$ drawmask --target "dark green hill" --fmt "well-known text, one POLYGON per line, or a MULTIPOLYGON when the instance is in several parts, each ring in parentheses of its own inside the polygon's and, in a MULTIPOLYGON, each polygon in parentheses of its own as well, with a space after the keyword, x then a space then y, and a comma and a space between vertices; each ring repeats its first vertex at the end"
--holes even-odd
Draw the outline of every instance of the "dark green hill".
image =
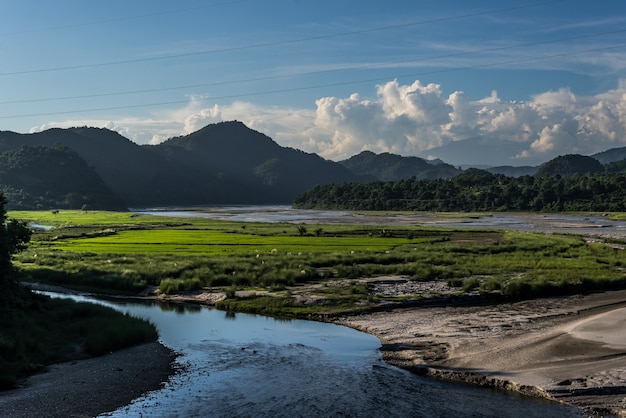
POLYGON ((600 173, 604 171, 604 167, 599 161, 592 157, 575 154, 571 154, 569 155, 559 156, 540 166, 534 176, 538 177, 559 175, 564 176, 569 176, 577 174, 585 174, 600 173))
POLYGON ((111 190, 132 206, 140 206, 160 203, 163 196, 169 196, 175 193, 182 194, 185 189, 185 183, 178 182, 176 176, 185 174, 181 168, 168 166, 163 159, 115 132, 105 129, 84 127, 80 128, 60 129, 56 128, 33 134, 18 134, 11 132, 0 132, 0 152, 19 149, 23 145, 52 147, 58 144, 66 146, 75 152, 91 167, 96 171, 111 190))
POLYGON ((316 185, 349 181, 358 181, 359 177, 354 175, 340 164, 326 160, 316 155, 280 146, 269 137, 261 133, 248 128, 241 122, 234 121, 209 125, 198 131, 186 136, 176 137, 158 145, 150 147, 153 151, 168 161, 183 164, 192 169, 206 173, 206 177, 221 183, 221 194, 228 203, 291 203, 296 195, 316 185))
POLYGON ((625 159, 617 161, 613 162, 612 162, 605 165, 605 169, 607 173, 619 173, 626 172, 626 159, 625 159))
POLYGON ((406 179, 413 177, 417 179, 426 179, 449 178, 458 174, 462 171, 453 166, 442 162, 432 163, 421 158, 412 156, 406 157, 389 153, 376 154, 370 151, 363 151, 361 153, 339 163, 357 175, 370 176, 375 180, 386 181, 392 181, 406 179))
POLYGON ((8 201, 7 209, 41 209, 56 208, 79 209, 86 205, 94 209, 105 209, 126 210, 126 204, 111 191, 97 173, 86 164, 84 160, 67 147, 58 145, 53 147, 37 146, 23 146, 18 150, 11 150, 0 153, 0 187, 8 201))

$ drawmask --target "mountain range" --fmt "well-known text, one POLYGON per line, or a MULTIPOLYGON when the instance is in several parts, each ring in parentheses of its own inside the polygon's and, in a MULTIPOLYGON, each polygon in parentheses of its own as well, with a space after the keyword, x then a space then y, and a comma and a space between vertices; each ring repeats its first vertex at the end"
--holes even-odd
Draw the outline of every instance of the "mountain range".
MULTIPOLYGON (((295 149, 280 146, 269 137, 247 127, 242 122, 232 121, 209 125, 191 134, 172 138, 157 145, 139 145, 111 130, 87 127, 63 129, 56 128, 29 135, 0 130, 0 190, 8 198, 7 209, 43 209, 87 207, 116 210, 133 207, 177 206, 231 204, 290 204, 296 196, 319 184, 354 182, 391 181, 414 177, 418 179, 450 178, 462 173, 461 169, 439 160, 430 161, 417 157, 405 157, 389 153, 375 154, 367 150, 346 160, 335 162, 295 149)), ((626 159, 626 148, 617 148, 592 156, 600 165, 626 159)), ((514 176, 535 174, 540 167, 493 167, 491 172, 514 176)))

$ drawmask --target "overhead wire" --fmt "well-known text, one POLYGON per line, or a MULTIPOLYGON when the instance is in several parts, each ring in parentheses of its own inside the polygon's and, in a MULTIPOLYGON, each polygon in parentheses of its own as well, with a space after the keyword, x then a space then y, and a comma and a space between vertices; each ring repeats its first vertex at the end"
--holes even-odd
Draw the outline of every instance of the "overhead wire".
POLYGON ((76 113, 84 113, 114 110, 149 107, 196 102, 202 102, 210 100, 215 101, 245 97, 301 91, 322 88, 368 83, 392 79, 421 76, 425 75, 468 70, 503 65, 508 65, 544 59, 557 58, 567 56, 626 48, 626 43, 608 47, 588 49, 579 51, 515 59, 511 60, 454 68, 442 69, 423 72, 356 80, 301 87, 296 87, 258 92, 250 92, 246 93, 202 98, 192 98, 184 100, 167 101, 155 103, 115 106, 98 108, 48 112, 14 115, 0 115, 0 119, 5 119, 40 116, 45 116, 76 113))
MULTIPOLYGON (((0 104, 11 104, 80 99, 135 94, 243 83, 285 78, 292 78, 333 72, 383 67, 394 65, 473 55, 589 38, 626 32, 625 30, 620 30, 549 40, 510 45, 456 53, 388 62, 369 64, 324 70, 258 77, 246 79, 139 90, 91 94, 87 95, 5 101, 0 101, 0 104)), ((315 85, 210 97, 195 97, 177 100, 73 110, 45 112, 14 115, 1 115, 0 119, 66 114, 149 107, 211 100, 216 101, 220 100, 324 88, 330 87, 377 82, 383 80, 420 76, 455 71, 483 68, 558 57, 623 48, 625 45, 620 45, 579 51, 532 57, 452 68, 440 69, 422 72, 315 85)), ((565 2, 569 0, 553 0, 454 16, 449 16, 394 25, 294 39, 179 54, 88 64, 51 68, 46 68, 0 73, 1 76, 59 71, 143 62, 179 58, 198 55, 276 46, 373 32, 481 16, 565 2)))
POLYGON ((379 63, 345 67, 327 70, 322 70, 258 77, 253 78, 186 85, 136 90, 68 96, 46 98, 0 101, 0 105, 5 104, 16 104, 94 98, 147 93, 216 86, 246 83, 279 79, 301 77, 313 75, 325 74, 334 72, 358 70, 386 67, 394 65, 412 63, 482 54, 536 46, 552 44, 576 40, 587 39, 608 35, 613 35, 626 32, 626 28, 621 30, 610 31, 584 35, 511 45, 440 55, 379 63))
POLYGON ((0 73, 0 76, 9 76, 62 71, 129 64, 181 58, 187 57, 245 50, 277 46, 282 46, 290 44, 342 37, 395 29, 469 18, 513 11, 529 8, 548 5, 570 1, 568 0, 552 0, 504 8, 453 16, 449 16, 399 24, 359 30, 320 35, 309 37, 262 43, 215 49, 176 54, 113 61, 87 64, 80 64, 68 66, 13 71, 0 73))
POLYGON ((191 11, 227 4, 246 2, 247 0, 230 0, 218 3, 210 4, 203 4, 200 6, 172 9, 143 14, 88 21, 81 21, 81 22, 64 25, 47 27, 43 28, 27 29, 18 31, 4 32, 0 32, 0 36, 9 36, 26 34, 31 33, 36 33, 62 30, 95 25, 126 21, 141 19, 148 17, 160 16, 191 11))

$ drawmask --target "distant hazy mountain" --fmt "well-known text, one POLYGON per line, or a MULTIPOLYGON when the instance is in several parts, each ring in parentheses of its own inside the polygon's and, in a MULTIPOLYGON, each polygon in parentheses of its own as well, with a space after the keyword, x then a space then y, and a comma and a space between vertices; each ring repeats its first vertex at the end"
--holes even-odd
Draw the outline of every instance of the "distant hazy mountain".
POLYGON ((545 163, 539 167, 535 175, 539 177, 551 175, 555 175, 568 176, 576 174, 602 173, 605 169, 604 167, 599 161, 592 157, 574 154, 557 157, 545 163))
POLYGON ((428 179, 449 178, 458 174, 462 171, 454 167, 439 160, 433 163, 418 157, 404 157, 399 155, 388 153, 376 154, 370 151, 363 151, 361 153, 339 163, 354 173, 359 175, 370 176, 377 180, 384 181, 392 181, 406 179, 413 177, 417 179, 428 179))
POLYGON ((479 168, 496 166, 502 166, 504 162, 511 162, 505 165, 515 165, 516 161, 514 157, 523 151, 528 144, 525 144, 500 138, 492 137, 485 135, 452 142, 440 147, 430 149, 424 152, 430 157, 437 158, 455 166, 469 166, 479 168))
POLYGON ((606 165, 613 162, 617 162, 626 159, 626 146, 621 148, 616 148, 610 149, 593 155, 591 156, 601 163, 606 165))

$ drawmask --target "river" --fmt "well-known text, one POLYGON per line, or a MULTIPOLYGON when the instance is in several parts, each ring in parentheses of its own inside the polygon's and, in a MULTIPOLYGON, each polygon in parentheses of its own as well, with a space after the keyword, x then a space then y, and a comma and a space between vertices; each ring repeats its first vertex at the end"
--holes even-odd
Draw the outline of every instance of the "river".
POLYGON ((384 363, 378 351, 381 343, 373 336, 337 325, 301 320, 279 320, 256 315, 232 314, 206 307, 133 302, 118 300, 100 300, 85 296, 68 296, 78 300, 100 303, 152 322, 157 326, 161 342, 181 354, 177 362, 182 371, 170 379, 162 389, 146 394, 129 405, 100 417, 341 417, 581 417, 580 411, 556 403, 456 383, 444 382, 418 376, 384 363))
POLYGON ((136 213, 164 216, 181 217, 199 217, 225 221, 246 222, 274 222, 316 224, 353 224, 376 225, 431 226, 462 228, 507 229, 534 232, 561 233, 573 233, 593 236, 626 238, 626 221, 612 221, 608 216, 558 213, 550 214, 530 213, 496 212, 484 214, 460 213, 450 214, 430 212, 398 213, 388 212, 362 212, 294 209, 287 205, 274 205, 272 206, 223 206, 184 208, 166 208, 132 209, 136 213))

